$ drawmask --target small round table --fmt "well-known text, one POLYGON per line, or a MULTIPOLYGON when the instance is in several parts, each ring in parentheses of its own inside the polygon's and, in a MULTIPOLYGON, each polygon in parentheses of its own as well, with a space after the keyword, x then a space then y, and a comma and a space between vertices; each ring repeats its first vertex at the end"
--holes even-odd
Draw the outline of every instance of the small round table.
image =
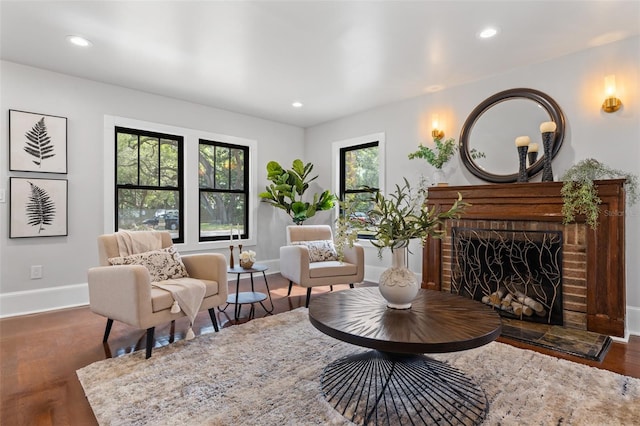
POLYGON ((236 293, 228 295, 225 307, 220 309, 220 311, 225 311, 229 304, 234 304, 234 320, 237 321, 240 316, 241 308, 243 304, 250 304, 251 307, 248 318, 252 319, 255 314, 254 304, 259 303, 267 313, 272 314, 274 307, 267 281, 265 272, 269 267, 259 264, 255 264, 250 268, 243 268, 239 266, 235 266, 226 270, 230 274, 236 274, 236 293), (254 286, 253 273, 262 273, 266 289, 266 293, 256 292, 254 286), (241 274, 250 274, 251 292, 239 292, 241 274), (262 303, 268 298, 271 305, 270 310, 262 303))
POLYGON ((389 309, 377 287, 363 287, 318 295, 311 303, 309 309, 309 321, 320 331, 334 338, 373 350, 348 356, 330 363, 324 370, 321 380, 322 390, 328 402, 345 417, 358 424, 480 424, 485 416, 489 406, 484 392, 473 380, 457 369, 421 354, 451 352, 475 348, 491 342, 499 336, 502 328, 500 316, 489 307, 479 302, 449 293, 421 289, 408 310, 389 309))

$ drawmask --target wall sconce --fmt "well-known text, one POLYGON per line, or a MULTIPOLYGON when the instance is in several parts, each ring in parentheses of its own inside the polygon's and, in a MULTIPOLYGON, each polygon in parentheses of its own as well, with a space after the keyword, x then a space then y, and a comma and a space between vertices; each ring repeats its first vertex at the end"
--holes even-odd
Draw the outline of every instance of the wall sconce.
POLYGON ((616 97, 616 88, 615 75, 609 75, 605 77, 605 93, 607 97, 602 105, 602 109, 607 113, 611 113, 619 110, 622 105, 621 101, 616 97))
POLYGON ((442 139, 444 136, 444 131, 439 129, 439 116, 435 113, 432 117, 432 137, 435 139, 442 139))

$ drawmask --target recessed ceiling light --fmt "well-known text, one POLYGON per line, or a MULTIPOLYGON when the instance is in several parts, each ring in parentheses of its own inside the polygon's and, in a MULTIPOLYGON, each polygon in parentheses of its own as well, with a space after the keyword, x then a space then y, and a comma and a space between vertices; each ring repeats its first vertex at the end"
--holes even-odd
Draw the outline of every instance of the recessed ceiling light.
POLYGON ((294 101, 292 104, 293 107, 295 108, 299 108, 303 107, 303 103, 298 101, 294 101))
POLYGON ((73 44, 80 47, 88 47, 92 45, 92 43, 87 39, 83 37, 75 35, 70 35, 66 37, 68 41, 73 44))
POLYGON ((498 33, 498 29, 497 29, 493 27, 488 27, 480 31, 478 35, 479 37, 484 39, 493 37, 498 33))
POLYGON ((440 85, 431 85, 425 88, 426 92, 432 93, 440 91, 444 89, 444 86, 440 85))

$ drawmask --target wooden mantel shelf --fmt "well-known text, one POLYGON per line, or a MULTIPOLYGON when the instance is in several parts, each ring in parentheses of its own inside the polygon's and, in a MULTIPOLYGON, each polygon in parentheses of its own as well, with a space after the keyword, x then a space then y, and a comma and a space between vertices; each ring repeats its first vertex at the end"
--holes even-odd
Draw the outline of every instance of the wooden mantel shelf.
MULTIPOLYGON (((587 227, 587 330, 609 335, 623 337, 625 325, 625 204, 624 179, 596 181, 598 194, 601 199, 599 223, 596 230, 587 227)), ((450 207, 460 194, 471 206, 466 209, 462 218, 499 221, 513 221, 562 222, 561 210, 563 202, 560 192, 563 182, 541 182, 537 183, 523 183, 433 187, 428 190, 428 206, 444 211, 450 207)), ((441 277, 441 240, 431 238, 425 245, 423 255, 423 288, 440 289, 441 277)), ((584 217, 577 217, 578 223, 584 223, 584 217)))

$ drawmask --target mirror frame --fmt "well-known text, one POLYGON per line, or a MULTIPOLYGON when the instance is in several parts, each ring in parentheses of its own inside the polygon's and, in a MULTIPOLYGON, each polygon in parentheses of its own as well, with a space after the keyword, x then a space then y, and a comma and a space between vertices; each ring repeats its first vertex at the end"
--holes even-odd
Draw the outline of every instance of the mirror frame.
MULTIPOLYGON (((552 161, 560 149, 564 139, 565 129, 565 117, 559 105, 550 97, 544 93, 534 89, 522 88, 515 88, 496 93, 483 101, 470 113, 462 128, 459 141, 459 149, 462 162, 472 174, 486 181, 494 183, 507 183, 516 182, 518 178, 518 173, 500 175, 489 172, 479 167, 472 158, 469 146, 471 132, 475 124, 487 110, 499 103, 513 99, 524 98, 536 102, 546 110, 550 117, 550 121, 554 121, 557 127, 553 144, 551 157, 552 161)), ((529 178, 535 176, 543 169, 543 156, 527 168, 527 174, 529 178)))

